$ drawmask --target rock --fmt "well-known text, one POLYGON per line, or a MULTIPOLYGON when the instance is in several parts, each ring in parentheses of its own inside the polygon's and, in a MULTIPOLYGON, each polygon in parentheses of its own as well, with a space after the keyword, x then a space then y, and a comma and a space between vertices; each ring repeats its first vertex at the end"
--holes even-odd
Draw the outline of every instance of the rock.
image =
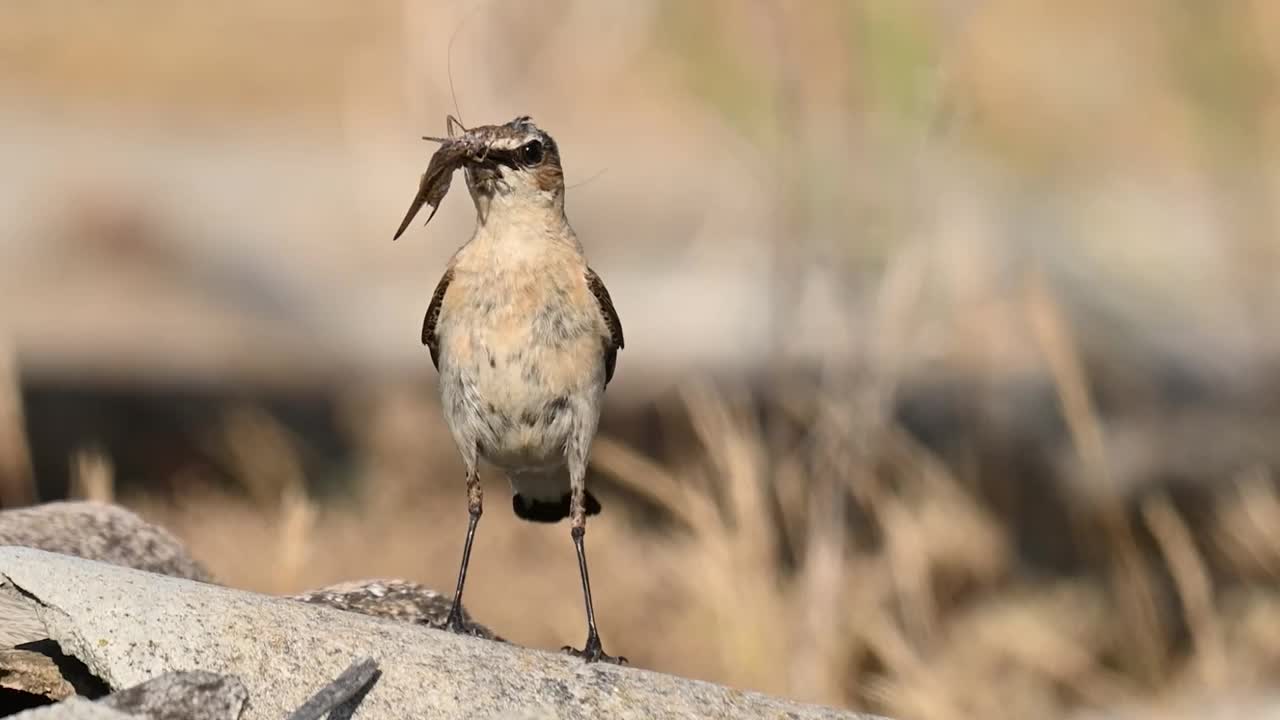
POLYGON ((192 558, 182 543, 168 531, 144 520, 121 506, 90 501, 48 502, 46 504, 0 511, 0 546, 9 545, 35 548, 167 575, 206 582, 213 581, 208 571, 192 558))
MULTIPOLYGON (((181 541, 162 528, 148 522, 122 507, 101 502, 57 502, 0 512, 0 545, 30 547, 167 575, 214 583, 212 576, 188 552, 181 541)), ((339 583, 289 597, 296 600, 404 622, 438 625, 446 619, 451 599, 420 584, 400 579, 369 579, 339 583)), ((42 637, 32 613, 0 595, 0 647, 10 647, 42 637)), ((463 608, 464 620, 474 636, 503 640, 486 626, 474 622, 463 608)))
POLYGON ((76 694, 71 683, 64 679, 57 665, 48 656, 28 650, 8 649, 0 651, 0 688, 42 697, 52 701, 59 701, 76 694))
POLYGON ((10 716, 14 720, 140 720, 138 716, 123 713, 101 704, 78 698, 72 698, 66 701, 29 710, 10 716))
MULTIPOLYGON (((82 697, 72 697, 67 701, 45 706, 37 712, 26 713, 18 717, 59 718, 144 718, 148 720, 238 720, 247 701, 247 691, 237 678, 199 671, 186 672, 171 672, 99 699, 95 704, 82 697)), ((38 657, 48 659, 37 653, 29 653, 38 657)))
POLYGON ((27 642, 38 640, 44 638, 44 631, 37 614, 31 606, 8 594, 0 593, 0 647, 11 648, 27 642))
POLYGON ((380 673, 376 662, 370 658, 362 658, 353 664, 333 681, 320 689, 299 708, 289 715, 288 720, 319 720, 330 715, 335 710, 348 716, 358 707, 380 673))
POLYGON ((0 647, 16 647, 20 644, 35 641, 45 637, 45 629, 34 609, 14 593, 0 593, 0 647))
POLYGON ((76 658, 63 652, 56 642, 47 637, 22 644, 13 649, 38 654, 51 664, 60 679, 70 685, 73 695, 94 699, 107 695, 110 691, 109 687, 89 671, 85 664, 76 658))
POLYGON ((575 658, 437 630, 417 624, 393 623, 359 614, 25 548, 0 548, 0 588, 35 610, 47 635, 113 688, 128 687, 179 668, 239 677, 250 698, 240 718, 283 719, 360 657, 373 658, 381 671, 351 716, 359 720, 408 717, 465 718, 551 717, 558 718, 664 718, 705 717, 826 719, 867 717, 837 710, 806 705, 634 668, 584 663, 575 658))
MULTIPOLYGON (((439 626, 446 620, 451 607, 451 599, 420 584, 400 579, 373 579, 340 583, 289 597, 293 599, 347 611, 405 622, 439 626)), ((503 640, 486 627, 473 621, 463 608, 464 624, 474 636, 495 640, 503 640)))
POLYGON ((131 715, 151 718, 151 720, 235 720, 240 717, 248 698, 248 694, 242 682, 235 677, 200 671, 170 672, 103 698, 99 702, 108 707, 131 715))

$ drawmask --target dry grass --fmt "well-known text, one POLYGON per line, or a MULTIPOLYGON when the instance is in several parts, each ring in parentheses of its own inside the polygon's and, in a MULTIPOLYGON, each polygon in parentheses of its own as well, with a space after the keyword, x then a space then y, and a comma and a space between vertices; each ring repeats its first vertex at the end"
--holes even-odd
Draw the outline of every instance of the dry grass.
MULTIPOLYGON (((640 666, 907 719, 1065 717, 1087 709, 1123 707, 1157 714, 1185 703, 1267 687, 1270 669, 1280 668, 1280 596, 1270 585, 1280 575, 1279 502, 1270 479, 1253 473, 1223 487, 1207 530, 1196 531, 1161 491, 1130 501, 1101 485, 1085 485, 1061 512, 1074 514, 1075 536, 1058 540, 1079 546, 1086 563, 1074 573, 1032 571, 1021 564, 1013 524, 882 412, 891 383, 885 374, 845 370, 832 376, 870 378, 854 385, 792 380, 767 401, 795 432, 771 433, 746 393, 697 383, 685 384, 678 400, 698 450, 678 460, 658 461, 606 436, 597 442, 593 463, 608 479, 664 508, 669 520, 657 526, 632 523, 616 504, 591 524, 588 543, 605 640, 640 666), (1138 538, 1154 538, 1152 552, 1138 538)), ((370 394, 352 409, 366 420, 359 496, 322 502, 309 499, 289 435, 266 416, 243 408, 227 413, 223 450, 240 466, 247 493, 195 490, 172 505, 135 496, 124 501, 178 533, 230 585, 283 593, 357 577, 400 576, 448 589, 453 581, 466 514, 458 467, 428 395, 406 389, 370 394)), ((579 640, 584 620, 566 528, 523 525, 504 511, 508 491, 490 472, 486 487, 490 510, 481 525, 467 598, 472 613, 519 643, 548 649, 579 640)), ((1069 330, 1044 288, 1035 288, 1025 302, 1078 447, 1099 477, 1106 478, 1105 427, 1092 408, 1069 330)), ((900 304, 885 301, 881 317, 900 318, 900 304)))
POLYGON ((35 488, 32 476, 21 401, 21 387, 11 346, 0 335, 0 506, 18 506, 29 504, 35 500, 35 488))
MULTIPOLYGON (((161 18, 148 3, 26 9, 0 32, 12 54, 0 82, 34 102, 11 133, 39 151, 6 165, 16 189, 13 262, 0 263, 2 304, 27 357, 71 373, 109 365, 127 377, 176 368, 235 385, 255 363, 295 378, 305 366, 350 363, 373 380, 347 392, 344 427, 357 453, 347 478, 352 495, 312 495, 299 442, 264 410, 232 407, 205 440, 240 489, 188 470, 164 481, 183 489, 174 502, 136 493, 119 499, 179 533, 222 580, 240 587, 283 593, 366 576, 399 576, 451 589, 466 520, 460 465, 426 383, 399 382, 404 366, 427 369, 413 338, 432 275, 470 223, 464 198, 441 214, 424 242, 384 247, 421 161, 406 142, 452 109, 444 66, 450 36, 467 16, 452 58, 464 117, 479 123, 527 111, 556 127, 581 176, 611 170, 574 194, 574 219, 622 310, 630 341, 609 404, 654 405, 680 436, 670 452, 641 451, 606 433, 594 446, 593 465, 619 492, 587 533, 605 644, 639 665, 909 719, 1069 717, 1092 708, 1128 707, 1154 716, 1204 696, 1248 692, 1280 678, 1280 496, 1266 455, 1249 445, 1276 413, 1264 406, 1248 427, 1205 423, 1179 435, 1140 422, 1161 414, 1162 370, 1174 364, 1241 407, 1275 374, 1278 254, 1272 208, 1280 45, 1275 3, 830 2, 784 3, 699 2, 379 3, 357 13, 343 3, 277 0, 249 5, 188 4, 161 18), (1036 436, 1038 461, 1070 456, 1075 476, 936 455, 894 417, 904 389, 956 377, 996 408, 1004 382, 1042 379, 1054 392, 1030 421, 1053 420, 1066 438, 1036 436), (77 184, 41 173, 76 166, 122 201, 167 219, 157 235, 123 238, 62 215, 77 184), (1204 507, 1181 504, 1171 483, 1142 483, 1159 463, 1196 466, 1204 507), (653 390, 695 365, 723 377, 763 374, 768 391, 708 380, 680 382, 674 400, 653 390), (641 497, 664 511, 660 524, 625 513, 624 495, 641 497), (176 262, 130 263, 128 247, 156 247, 176 262), (62 107, 74 110, 75 133, 44 133, 62 107), (1039 563, 1031 547, 1066 548, 1070 564, 1039 563), (118 158, 94 154, 135 137, 118 158), (52 219, 71 239, 40 229, 52 219)), ((491 471, 466 599, 474 616, 517 642, 546 649, 581 640, 583 616, 568 529, 522 524, 509 515, 505 482, 491 471)), ((0 344, 0 481, 12 496, 28 471, 16 373, 0 344)), ((73 462, 74 493, 115 496, 112 459, 90 445, 73 462)), ((999 446, 1025 430, 1018 415, 986 428, 946 428, 999 446)))
MULTIPOLYGON (((854 549, 830 518, 833 504, 819 492, 789 510, 780 523, 765 511, 800 477, 762 461, 759 432, 712 393, 700 392, 689 401, 708 449, 708 463, 673 477, 665 470, 625 478, 652 490, 688 528, 663 535, 625 524, 615 510, 592 524, 589 543, 605 637, 638 665, 811 700, 879 710, 898 718, 1061 717, 1073 709, 1164 699, 1166 695, 1244 689, 1263 682, 1280 661, 1280 634, 1255 631, 1280 618, 1280 597, 1260 586, 1234 586, 1220 599, 1185 524, 1160 497, 1144 503, 1144 518, 1158 540, 1192 633, 1192 647, 1174 650, 1173 629, 1150 619, 1135 631, 1130 614, 1131 580, 1111 571, 1076 577, 1019 578, 1002 525, 917 446, 891 430, 875 441, 898 477, 891 492, 880 478, 868 477, 868 521, 883 532, 879 549, 854 549), (777 562, 778 534, 797 527, 805 559, 793 568, 777 562), (765 472, 778 472, 775 486, 761 478, 765 472)), ((317 506, 293 488, 267 504, 212 493, 187 496, 176 509, 135 498, 128 503, 179 533, 222 579, 236 586, 283 593, 357 577, 401 575, 446 589, 451 584, 465 517, 459 488, 447 484, 389 510, 370 496, 353 505, 317 506)), ((491 511, 482 525, 468 597, 472 612, 520 643, 549 649, 578 639, 583 619, 570 548, 564 529, 522 525, 502 511, 503 487, 490 482, 491 511)), ((614 446, 603 453, 612 468, 645 466, 614 446)), ((1238 543, 1276 553, 1278 548, 1232 524, 1238 543)), ((1103 547, 1120 557, 1127 547, 1103 547)))

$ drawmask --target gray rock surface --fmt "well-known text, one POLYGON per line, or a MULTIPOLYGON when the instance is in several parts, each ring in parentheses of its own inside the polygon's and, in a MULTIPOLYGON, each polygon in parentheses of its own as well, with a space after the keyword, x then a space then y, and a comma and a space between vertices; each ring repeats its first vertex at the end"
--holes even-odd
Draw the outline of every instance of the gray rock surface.
POLYGON ((103 705, 127 714, 151 718, 151 720, 235 720, 240 717, 248 698, 247 690, 238 678, 202 671, 170 672, 134 686, 111 694, 97 701, 103 705))
POLYGON ((0 648, 10 648, 45 637, 45 632, 37 614, 30 604, 21 601, 21 597, 8 593, 0 592, 0 648))
POLYGON ((364 696, 376 681, 380 674, 377 664, 372 658, 361 658, 355 662, 331 683, 320 689, 298 709, 291 713, 287 720, 319 720, 336 711, 350 715, 362 702, 364 696))
MULTIPOLYGON (((162 527, 149 523, 124 507, 96 501, 55 502, 11 510, 0 510, 0 545, 30 547, 162 574, 207 582, 215 582, 208 571, 189 554, 182 542, 162 527)), ((288 597, 306 602, 403 622, 439 625, 446 619, 452 598, 417 583, 401 579, 366 579, 335 584, 288 597)), ((40 637, 33 614, 0 596, 0 648, 13 646, 40 637)), ((464 621, 474 636, 502 640, 486 626, 473 621, 464 608, 464 621)))
MULTIPOLYGON (((148 720, 238 720, 247 702, 247 692, 238 678, 199 671, 185 672, 170 672, 140 684, 105 696, 92 703, 78 696, 19 715, 52 720, 83 718, 144 718, 148 720)), ((42 658, 38 653, 29 653, 42 658)))
POLYGON ((101 704, 80 698, 73 698, 66 701, 25 711, 9 717, 15 720, 139 720, 139 716, 124 713, 101 704))
POLYGON ((144 520, 132 512, 118 505, 89 501, 49 502, 28 507, 0 511, 0 546, 9 545, 35 548, 172 576, 207 582, 213 580, 207 570, 191 557, 183 544, 169 532, 144 520))
POLYGON ((449 633, 414 624, 386 622, 373 617, 24 548, 0 547, 0 588, 34 608, 47 635, 113 688, 128 687, 174 670, 199 670, 241 678, 250 700, 241 718, 277 720, 286 716, 360 657, 374 658, 381 672, 352 716, 358 719, 417 717, 448 718, 507 718, 511 717, 600 718, 857 718, 866 716, 797 703, 629 667, 586 664, 575 658, 449 633))

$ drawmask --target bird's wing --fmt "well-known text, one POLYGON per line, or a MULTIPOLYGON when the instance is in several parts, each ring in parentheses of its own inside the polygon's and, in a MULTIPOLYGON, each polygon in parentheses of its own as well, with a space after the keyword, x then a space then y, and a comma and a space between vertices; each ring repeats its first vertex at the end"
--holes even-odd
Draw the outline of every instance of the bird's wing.
POLYGON ((438 370, 438 361, 439 341, 436 328, 440 313, 443 300, 454 274, 453 269, 451 268, 444 273, 435 290, 426 312, 422 333, 422 343, 428 347, 433 364, 438 370))
POLYGON ((604 344, 604 353, 606 373, 606 386, 613 376, 616 364, 617 351, 624 347, 623 328, 608 291, 600 278, 589 266, 586 271, 586 279, 590 290, 596 300, 609 333, 609 337, 604 344))

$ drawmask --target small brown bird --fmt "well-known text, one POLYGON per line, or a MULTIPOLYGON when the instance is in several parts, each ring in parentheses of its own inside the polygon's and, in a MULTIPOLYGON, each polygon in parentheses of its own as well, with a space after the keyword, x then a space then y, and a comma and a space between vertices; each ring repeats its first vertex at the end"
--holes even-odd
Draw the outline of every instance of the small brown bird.
POLYGON ((524 115, 505 124, 476 127, 454 135, 454 118, 449 118, 449 138, 424 138, 441 143, 423 176, 419 191, 395 236, 399 237, 425 202, 435 210, 447 192, 453 171, 462 167, 478 215, 473 237, 455 253, 428 306, 421 336, 439 373, 443 411, 465 464, 470 518, 452 608, 445 628, 466 633, 460 603, 476 527, 482 512, 482 493, 477 466, 480 456, 503 470, 512 484, 514 513, 525 521, 554 523, 569 517, 583 587, 588 628, 584 649, 563 649, 588 661, 626 662, 603 652, 595 620, 584 547, 586 516, 600 513, 601 505, 585 486, 588 453, 597 428, 603 393, 614 372, 617 352, 623 347, 623 329, 604 284, 587 264, 582 247, 564 213, 565 188, 559 149, 552 138, 524 115))

